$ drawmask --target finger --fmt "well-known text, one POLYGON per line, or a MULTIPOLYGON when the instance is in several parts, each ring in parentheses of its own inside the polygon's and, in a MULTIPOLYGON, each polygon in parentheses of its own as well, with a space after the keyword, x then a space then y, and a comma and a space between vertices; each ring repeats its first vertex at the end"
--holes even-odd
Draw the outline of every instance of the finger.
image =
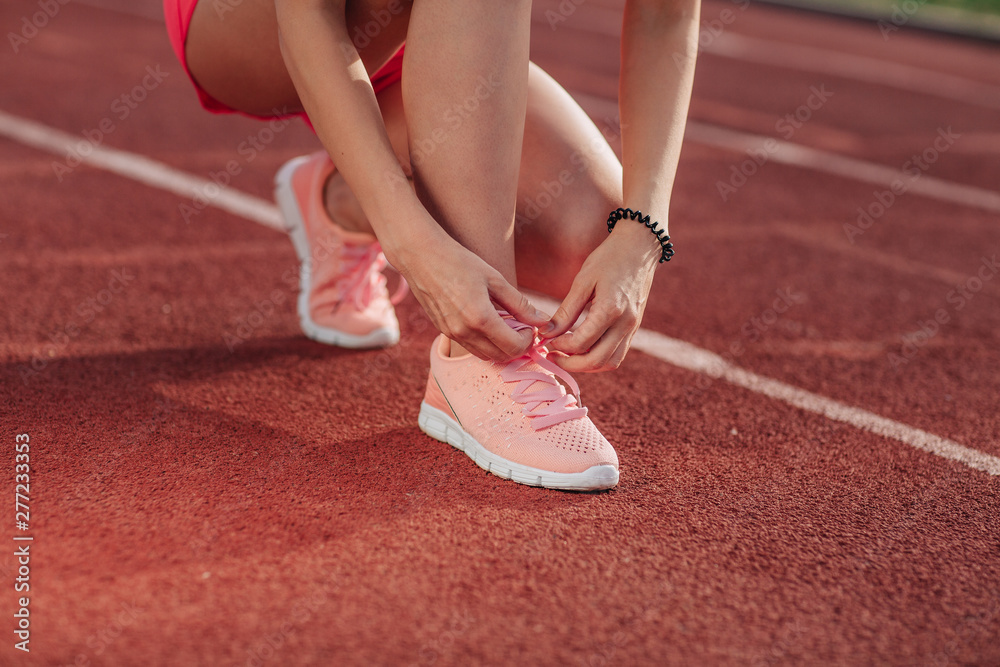
POLYGON ((587 305, 592 300, 594 292, 593 284, 589 282, 579 283, 575 280, 566 296, 551 319, 552 328, 541 328, 539 334, 546 338, 555 338, 565 333, 577 320, 587 305))
POLYGON ((569 333, 564 334, 548 342, 549 348, 570 355, 586 354, 619 320, 622 314, 612 309, 596 306, 591 308, 589 313, 577 329, 569 333))
POLYGON ((468 333, 446 335, 448 338, 462 347, 474 356, 485 361, 493 361, 503 358, 505 353, 494 345, 489 339, 481 334, 469 331, 468 333))
POLYGON ((631 340, 634 333, 633 331, 621 341, 615 351, 607 362, 608 370, 616 369, 620 367, 624 360, 630 348, 631 340))
MULTIPOLYGON (((505 353, 494 345, 487 336, 477 329, 474 322, 470 324, 464 316, 457 311, 448 316, 443 316, 432 300, 433 307, 427 311, 433 321, 440 332, 478 358, 489 361, 503 357, 505 353)), ((487 307, 483 318, 485 322, 486 315, 500 318, 491 307, 487 307)))
POLYGON ((540 311, 519 291, 498 275, 495 280, 491 280, 488 284, 489 293, 495 302, 506 310, 520 322, 536 327, 544 327, 549 321, 549 317, 540 311))
POLYGON ((515 331, 504 322, 502 317, 496 314, 496 318, 491 323, 485 333, 492 345, 500 350, 501 354, 493 359, 497 361, 507 361, 525 354, 534 341, 534 329, 523 329, 519 331, 515 331))
POLYGON ((524 354, 534 340, 534 329, 515 331, 509 326, 491 304, 488 305, 477 313, 466 315, 463 323, 459 326, 457 339, 464 345, 467 340, 472 349, 476 350, 481 358, 496 361, 506 361, 524 354))
POLYGON ((607 369, 606 365, 616 349, 618 341, 603 340, 586 354, 572 355, 558 355, 553 358, 554 363, 570 373, 595 372, 607 369))
POLYGON ((464 348, 474 356, 485 361, 494 361, 503 358, 504 353, 489 342, 484 340, 478 341, 469 339, 464 342, 457 340, 452 340, 464 348))
POLYGON ((567 356, 563 355, 553 355, 550 359, 559 366, 570 373, 589 372, 598 372, 612 370, 618 367, 623 359, 628 349, 628 340, 631 336, 619 327, 612 327, 587 353, 567 356))

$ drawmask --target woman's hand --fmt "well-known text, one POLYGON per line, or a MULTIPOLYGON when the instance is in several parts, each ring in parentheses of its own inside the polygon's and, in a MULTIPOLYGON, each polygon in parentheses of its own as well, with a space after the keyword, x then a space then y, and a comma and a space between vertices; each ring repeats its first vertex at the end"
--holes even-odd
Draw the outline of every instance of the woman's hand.
POLYGON ((549 349, 564 354, 552 354, 549 359, 569 372, 591 372, 611 370, 619 366, 627 353, 631 340, 642 319, 660 253, 660 247, 648 229, 629 220, 619 221, 615 230, 585 261, 565 298, 552 319, 555 329, 540 332, 550 340, 546 344, 549 349), (586 318, 575 331, 566 333, 589 304, 590 308, 586 318))
MULTIPOLYGON (((665 223, 682 142, 690 100, 698 47, 700 0, 627 0, 623 25, 619 103, 621 114, 623 179, 622 204, 652 215, 652 219, 665 223)), ((602 371, 618 367, 625 356, 643 314, 661 248, 650 230, 630 220, 621 220, 612 233, 587 259, 553 320, 557 327, 541 335, 552 338, 547 347, 570 356, 551 355, 551 359, 567 371, 602 371), (565 334, 589 303, 591 312, 572 334, 565 334)))
POLYGON ((519 321, 536 327, 545 325, 549 318, 534 307, 527 298, 505 280, 501 274, 438 227, 439 233, 433 233, 406 247, 386 250, 389 260, 407 281, 411 290, 439 331, 481 359, 503 361, 522 355, 533 342, 534 332, 530 330, 515 331, 507 326, 497 311, 497 306, 507 311, 519 321))

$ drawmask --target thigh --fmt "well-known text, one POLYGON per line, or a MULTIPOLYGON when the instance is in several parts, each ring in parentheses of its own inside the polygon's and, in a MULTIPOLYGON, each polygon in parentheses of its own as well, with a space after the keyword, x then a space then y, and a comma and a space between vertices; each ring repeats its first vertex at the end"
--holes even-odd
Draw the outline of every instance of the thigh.
MULTIPOLYGON (((200 0, 194 10, 185 47, 188 66, 192 76, 207 93, 224 105, 236 110, 255 115, 272 116, 276 108, 283 113, 301 113, 302 107, 281 55, 274 0, 200 0)), ((405 39, 411 3, 407 0, 349 0, 346 12, 347 28, 369 73, 374 74, 399 48, 405 39)))
POLYGON ((606 220, 610 211, 622 205, 622 166, 605 137, 570 95, 540 68, 532 64, 529 76, 529 95, 518 194, 515 241, 518 284, 560 298, 565 295, 584 260, 607 236, 606 220))

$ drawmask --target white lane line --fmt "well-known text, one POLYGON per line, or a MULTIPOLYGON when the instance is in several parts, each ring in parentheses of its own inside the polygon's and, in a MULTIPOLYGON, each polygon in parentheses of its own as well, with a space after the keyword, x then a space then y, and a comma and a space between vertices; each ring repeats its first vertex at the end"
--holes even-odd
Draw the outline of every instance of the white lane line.
MULTIPOLYGON (((635 348, 657 358, 685 369, 724 379, 731 383, 836 421, 840 421, 985 472, 991 475, 1000 475, 1000 459, 915 428, 751 372, 732 365, 708 350, 641 328, 632 341, 635 348)), ((187 197, 194 191, 204 191, 211 181, 182 172, 140 155, 106 147, 97 147, 84 159, 90 164, 144 184, 187 197)), ((81 141, 77 138, 57 130, 0 112, 0 133, 14 140, 61 156, 81 141)), ((210 205, 276 229, 281 229, 280 214, 273 203, 228 189, 231 198, 217 197, 209 201, 210 205)), ((559 305, 548 299, 538 299, 539 304, 553 311, 559 305)))
MULTIPOLYGON (((963 206, 979 208, 994 213, 1000 213, 1000 192, 939 179, 922 174, 917 180, 900 169, 801 145, 766 136, 739 131, 719 126, 688 120, 684 140, 745 154, 747 150, 766 151, 769 161, 828 174, 847 179, 889 188, 896 181, 902 181, 906 186, 906 194, 917 194, 933 199, 963 206), (774 150, 764 149, 766 144, 774 150)), ((592 117, 614 117, 618 108, 616 102, 605 98, 573 91, 573 96, 592 117)), ((932 142, 936 137, 928 138, 932 142)))
MULTIPOLYGON (((793 221, 788 222, 772 222, 762 227, 762 233, 766 234, 771 233, 799 244, 824 251, 862 259, 866 263, 883 267, 898 273, 911 275, 923 279, 931 279, 951 287, 965 284, 970 278, 970 273, 932 265, 923 260, 909 259, 900 255, 869 248, 860 243, 852 246, 841 232, 836 221, 829 222, 834 232, 816 233, 815 229, 807 228, 793 221)), ((1000 297, 1000 282, 989 281, 983 284, 982 291, 1000 297)), ((746 234, 746 229, 732 233, 732 239, 746 234)))
POLYGON ((38 123, 0 111, 0 134, 18 142, 60 156, 66 156, 72 153, 79 155, 84 163, 177 195, 188 201, 192 207, 196 197, 198 201, 207 200, 213 206, 280 231, 284 231, 284 224, 279 212, 266 201, 232 188, 220 188, 209 180, 192 175, 146 157, 101 145, 97 147, 87 140, 38 123))
POLYGON ((0 272, 36 266, 70 267, 91 269, 104 267, 169 265, 198 262, 210 263, 236 259, 250 262, 254 256, 273 256, 275 245, 272 239, 265 241, 242 241, 236 240, 216 243, 181 246, 160 244, 136 245, 120 250, 107 250, 96 248, 41 249, 27 253, 0 255, 0 272))
POLYGON ((994 476, 1000 476, 1000 459, 950 440, 881 416, 758 374, 730 364, 718 355, 685 342, 648 330, 640 329, 633 339, 633 347, 659 359, 688 370, 724 379, 732 384, 769 397, 799 408, 911 446, 947 459, 961 463, 994 476))
MULTIPOLYGON (((818 73, 945 99, 1000 111, 1000 87, 961 77, 866 56, 860 56, 832 50, 767 39, 762 39, 728 32, 721 34, 706 44, 703 50, 711 55, 768 66, 818 73)), ((75 0, 79 3, 101 9, 163 22, 162 11, 153 6, 136 5, 126 0, 75 0)), ((610 10, 603 15, 602 19, 587 28, 616 38, 620 37, 620 11, 610 10)))
MULTIPOLYGON (((728 32, 720 34, 702 49, 711 55, 768 66, 818 73, 945 99, 1000 111, 1000 87, 961 77, 866 56, 859 56, 838 51, 767 39, 762 39, 728 32)), ((127 0, 76 0, 79 4, 163 22, 163 15, 158 6, 137 5, 127 0)), ((620 10, 606 10, 600 20, 587 28, 616 38, 620 37, 620 10)))
MULTIPOLYGON (((1000 458, 985 453, 953 441, 878 415, 752 372, 734 365, 715 353, 647 329, 640 329, 632 339, 632 348, 678 367, 715 378, 721 378, 732 384, 799 408, 911 446, 947 459, 961 463, 994 476, 1000 476, 1000 458)), ((552 299, 533 294, 532 299, 537 305, 553 313, 560 304, 552 299)))
POLYGON ((950 100, 1000 111, 1000 86, 987 84, 961 77, 866 56, 859 56, 821 48, 761 39, 724 32, 703 49, 713 55, 780 68, 819 73, 950 100))
POLYGON ((734 151, 763 150, 764 142, 774 142, 775 150, 768 151, 769 161, 821 172, 844 178, 889 188, 895 180, 906 184, 906 194, 912 193, 950 203, 978 208, 995 213, 1000 213, 1000 192, 952 182, 924 175, 916 179, 899 169, 882 165, 768 137, 697 122, 688 122, 685 138, 703 144, 734 151))
MULTIPOLYGON (((869 56, 859 56, 834 50, 742 35, 728 31, 709 40, 700 50, 711 55, 755 64, 826 75, 964 103, 1000 111, 1000 86, 869 56)), ((616 39, 620 37, 621 23, 622 22, 597 21, 587 26, 587 30, 594 31, 616 39)))

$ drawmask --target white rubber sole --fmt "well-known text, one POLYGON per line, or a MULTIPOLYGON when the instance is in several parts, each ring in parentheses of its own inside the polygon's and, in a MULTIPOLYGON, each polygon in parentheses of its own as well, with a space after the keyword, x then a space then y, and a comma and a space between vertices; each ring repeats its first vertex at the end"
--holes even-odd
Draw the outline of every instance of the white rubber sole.
POLYGON ((326 344, 355 349, 375 348, 391 346, 399 342, 400 334, 398 327, 385 327, 377 329, 364 336, 349 334, 342 331, 318 325, 311 317, 309 310, 309 294, 311 274, 311 254, 304 221, 291 182, 292 175, 296 168, 308 160, 309 156, 302 156, 287 163, 279 170, 274 179, 275 198, 284 219, 287 231, 300 261, 300 288, 297 306, 301 329, 308 338, 326 344))
POLYGON ((588 491, 608 489, 616 486, 619 480, 619 471, 611 465, 594 466, 580 473, 557 473, 531 467, 513 462, 489 451, 470 435, 450 416, 422 401, 418 422, 419 426, 424 433, 437 440, 449 444, 466 453, 479 467, 499 477, 527 485, 563 490, 588 491))

